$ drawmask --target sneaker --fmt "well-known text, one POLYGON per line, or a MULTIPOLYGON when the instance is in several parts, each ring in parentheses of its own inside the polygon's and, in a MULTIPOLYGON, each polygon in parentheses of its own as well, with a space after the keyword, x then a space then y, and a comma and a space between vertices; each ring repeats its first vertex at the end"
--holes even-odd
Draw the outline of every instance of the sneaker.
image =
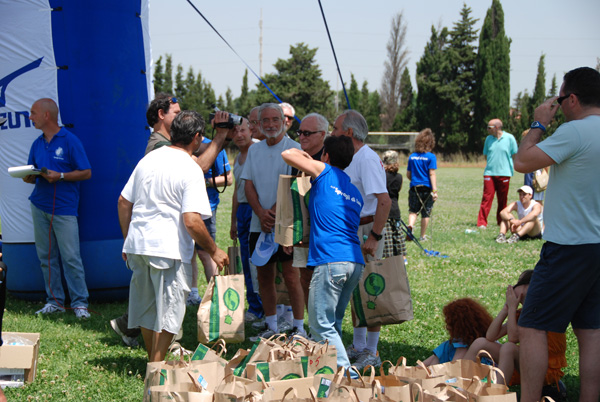
POLYGON ((516 243, 520 240, 520 236, 516 233, 514 233, 507 241, 508 244, 512 244, 516 243))
POLYGON ((346 352, 349 360, 352 361, 358 359, 362 352, 356 349, 352 343, 351 345, 350 345, 346 348, 346 352))
POLYGON ((86 319, 90 318, 90 314, 87 309, 88 308, 80 307, 76 307, 74 308, 75 316, 79 319, 86 319))
POLYGON ((192 293, 190 292, 186 301, 186 304, 189 306, 199 305, 201 303, 202 299, 198 293, 192 293))
POLYGON ((110 324, 114 331, 121 337, 123 341, 126 345, 131 347, 135 347, 139 346, 139 342, 138 342, 137 338, 128 336, 123 332, 119 326, 118 319, 112 319, 111 321, 110 319, 110 324))
POLYGON ((494 240, 498 243, 506 243, 507 241, 505 234, 501 233, 496 237, 496 240, 494 240))
POLYGON ((251 327, 256 330, 260 330, 264 328, 265 324, 265 319, 263 318, 261 318, 252 323, 251 327))
POLYGON ((480 225, 479 227, 478 225, 478 229, 482 230, 486 230, 487 228, 488 227, 484 225, 480 225))
POLYGON ((289 332, 288 336, 291 338, 293 338, 295 336, 299 336, 304 338, 308 338, 308 336, 304 328, 293 327, 293 329, 289 332))
POLYGON ((293 326, 294 325, 290 324, 283 316, 279 318, 277 323, 278 325, 278 330, 280 333, 289 332, 293 330, 293 326))
POLYGON ((190 360, 194 352, 191 351, 184 348, 176 341, 174 341, 169 347, 169 351, 174 356, 172 357, 176 360, 180 360, 181 359, 181 355, 182 353, 184 357, 188 356, 190 360))
POLYGON ((259 320, 261 319, 256 315, 253 313, 249 311, 246 311, 244 317, 246 323, 253 323, 259 320))
POLYGON ((430 239, 431 238, 427 235, 423 235, 425 236, 420 237, 420 241, 429 241, 430 239))
POLYGON ((365 349, 360 355, 356 361, 353 365, 361 373, 366 365, 370 365, 376 368, 380 366, 382 362, 378 352, 374 354, 367 349, 365 349))
POLYGON ((65 309, 50 303, 48 303, 41 309, 39 310, 34 314, 39 315, 39 314, 46 315, 56 313, 64 313, 65 309))
POLYGON ((406 241, 412 241, 414 237, 412 233, 412 226, 407 226, 407 234, 405 240, 406 241))
POLYGON ((272 330, 265 324, 262 331, 260 332, 255 336, 249 338, 250 342, 255 342, 259 340, 260 338, 264 338, 266 339, 271 337, 276 334, 276 332, 272 330))

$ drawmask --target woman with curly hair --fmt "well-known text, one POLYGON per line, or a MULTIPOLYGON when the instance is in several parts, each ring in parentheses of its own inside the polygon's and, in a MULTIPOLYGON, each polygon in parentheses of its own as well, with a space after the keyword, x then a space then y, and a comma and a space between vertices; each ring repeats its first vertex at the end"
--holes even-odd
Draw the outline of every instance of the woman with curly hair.
POLYGON ((407 171, 407 178, 411 180, 409 192, 409 216, 408 223, 409 233, 406 240, 413 240, 412 229, 416 223, 417 215, 421 213, 420 241, 428 240, 426 232, 434 202, 438 199, 436 174, 437 164, 436 156, 431 152, 435 146, 435 138, 431 129, 427 128, 420 132, 415 141, 415 152, 409 156, 407 171))
POLYGON ((462 298, 454 301, 444 306, 443 311, 446 324, 446 328, 450 336, 449 340, 443 343, 433 350, 433 354, 423 362, 427 366, 435 364, 444 363, 463 358, 472 342, 476 339, 485 335, 493 320, 493 318, 483 306, 473 299, 469 298, 462 298))

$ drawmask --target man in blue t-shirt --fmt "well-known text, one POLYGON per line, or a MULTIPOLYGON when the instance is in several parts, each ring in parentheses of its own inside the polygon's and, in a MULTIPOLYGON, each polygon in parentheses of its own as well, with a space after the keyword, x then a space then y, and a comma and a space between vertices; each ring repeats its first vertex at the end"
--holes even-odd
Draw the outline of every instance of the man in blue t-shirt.
POLYGON ((36 247, 44 278, 47 295, 47 303, 35 314, 49 314, 65 311, 65 295, 62 284, 59 262, 59 250, 71 301, 71 306, 78 318, 89 318, 88 305, 88 293, 83 265, 80 254, 78 224, 77 220, 79 200, 80 182, 91 178, 91 167, 82 144, 78 137, 58 125, 58 107, 53 100, 45 98, 35 102, 31 108, 30 119, 36 128, 42 130, 43 134, 36 139, 31 146, 28 163, 42 170, 42 174, 26 176, 23 181, 36 185, 30 197, 36 247))
POLYGON ((484 171, 484 190, 477 222, 477 226, 483 229, 487 228, 487 219, 493 202, 494 194, 497 194, 498 206, 496 216, 498 226, 501 222, 500 212, 506 207, 510 181, 513 174, 513 161, 512 156, 517 153, 518 147, 515 139, 513 135, 507 132, 503 131, 503 125, 500 119, 493 119, 489 121, 487 129, 489 134, 485 141, 483 153, 486 158, 486 167, 484 171))

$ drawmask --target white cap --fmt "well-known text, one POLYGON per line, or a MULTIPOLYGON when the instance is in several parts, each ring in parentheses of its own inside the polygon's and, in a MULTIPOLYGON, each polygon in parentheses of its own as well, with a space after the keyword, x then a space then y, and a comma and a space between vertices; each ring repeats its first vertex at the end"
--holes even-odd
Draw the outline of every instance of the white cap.
POLYGON ((522 191, 527 194, 533 194, 533 190, 530 186, 526 185, 524 185, 518 189, 517 192, 522 191))
POLYGON ((265 266, 278 249, 279 245, 275 243, 274 238, 274 233, 269 233, 261 232, 258 239, 256 244, 255 249, 251 257, 251 262, 256 266, 260 267, 265 266))

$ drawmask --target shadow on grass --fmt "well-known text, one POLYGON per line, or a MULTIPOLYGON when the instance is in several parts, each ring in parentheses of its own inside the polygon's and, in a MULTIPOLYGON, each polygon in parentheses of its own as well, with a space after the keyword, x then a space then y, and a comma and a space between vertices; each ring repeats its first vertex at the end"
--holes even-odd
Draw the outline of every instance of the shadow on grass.
POLYGON ((148 361, 146 357, 133 357, 130 355, 115 355, 113 356, 101 357, 93 358, 88 361, 91 366, 102 367, 104 371, 112 372, 116 374, 122 374, 130 372, 135 373, 139 373, 143 378, 146 371, 146 366, 148 361))

